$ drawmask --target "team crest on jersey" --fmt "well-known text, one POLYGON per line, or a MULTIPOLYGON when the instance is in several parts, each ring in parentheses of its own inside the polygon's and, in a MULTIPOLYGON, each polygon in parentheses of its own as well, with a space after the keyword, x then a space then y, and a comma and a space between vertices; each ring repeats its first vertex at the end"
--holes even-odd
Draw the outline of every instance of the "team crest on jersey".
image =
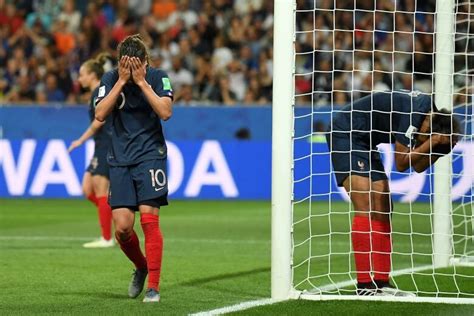
POLYGON ((100 98, 105 96, 106 91, 106 87, 105 86, 101 86, 99 89, 98 93, 98 97, 100 98))
POLYGON ((357 161, 358 166, 362 172, 363 170, 364 172, 365 167, 365 163, 362 161, 357 161))

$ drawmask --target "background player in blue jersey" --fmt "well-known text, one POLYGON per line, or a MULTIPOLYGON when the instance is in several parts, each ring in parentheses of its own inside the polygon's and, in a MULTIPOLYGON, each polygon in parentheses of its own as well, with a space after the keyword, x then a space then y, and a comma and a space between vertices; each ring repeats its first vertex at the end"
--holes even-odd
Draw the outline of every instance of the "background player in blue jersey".
POLYGON ((362 295, 381 295, 413 296, 414 294, 394 289, 389 282, 389 276, 391 269, 391 234, 390 213, 393 205, 390 196, 389 182, 376 146, 382 143, 395 143, 395 162, 398 171, 404 171, 411 167, 417 172, 422 172, 444 155, 449 153, 456 144, 459 133, 459 123, 449 111, 436 109, 431 97, 415 92, 399 92, 376 93, 360 99, 346 106, 333 118, 331 130, 327 138, 331 153, 331 158, 338 186, 343 186, 349 195, 355 211, 352 226, 352 242, 355 259, 358 285, 357 294, 362 295))
POLYGON ((156 302, 160 301, 159 286, 163 246, 163 239, 159 225, 159 208, 167 204, 168 187, 166 158, 167 150, 162 130, 161 121, 171 118, 173 93, 169 79, 166 72, 150 67, 148 61, 149 54, 146 46, 137 34, 124 39, 118 46, 119 63, 118 68, 105 74, 102 79, 98 94, 100 100, 96 108, 96 117, 100 122, 110 118, 112 125, 112 145, 109 152, 108 159, 110 166, 110 183, 109 202, 112 208, 117 240, 126 256, 134 263, 136 269, 129 287, 129 296, 134 298, 138 296, 143 289, 145 278, 148 273, 148 285, 143 302, 156 302), (140 219, 145 238, 145 247, 146 259, 142 253, 137 236, 133 228, 136 210, 140 213, 140 219))
POLYGON ((104 126, 106 122, 100 122, 95 119, 95 105, 101 77, 104 73, 104 65, 108 58, 108 54, 101 54, 97 58, 87 60, 80 68, 78 80, 82 87, 92 91, 89 108, 89 113, 91 124, 78 140, 73 141, 69 148, 70 152, 81 145, 88 139, 93 136, 95 143, 94 154, 89 166, 85 173, 82 181, 84 194, 89 200, 97 206, 99 221, 101 229, 101 239, 86 243, 83 246, 87 248, 104 248, 113 246, 115 241, 111 238, 112 218, 111 208, 108 203, 109 177, 109 169, 107 161, 107 153, 111 142, 110 135, 110 126, 104 126))

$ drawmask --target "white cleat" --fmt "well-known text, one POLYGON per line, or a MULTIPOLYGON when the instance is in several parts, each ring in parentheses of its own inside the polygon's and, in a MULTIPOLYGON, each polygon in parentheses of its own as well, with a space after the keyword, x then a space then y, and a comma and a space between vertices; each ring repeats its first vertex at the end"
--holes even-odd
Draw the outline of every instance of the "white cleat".
POLYGON ((383 287, 378 289, 376 296, 387 296, 406 297, 416 297, 416 294, 411 292, 401 290, 391 287, 383 287))
POLYGON ((114 246, 115 244, 114 239, 106 240, 102 237, 101 238, 84 244, 83 245, 84 248, 109 248, 114 246))

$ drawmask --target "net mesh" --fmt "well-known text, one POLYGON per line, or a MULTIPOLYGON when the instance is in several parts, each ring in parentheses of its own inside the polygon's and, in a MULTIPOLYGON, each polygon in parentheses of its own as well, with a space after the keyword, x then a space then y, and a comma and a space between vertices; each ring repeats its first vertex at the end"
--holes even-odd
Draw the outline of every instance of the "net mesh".
MULTIPOLYGON (((294 152, 293 249, 292 258, 293 286, 296 290, 333 294, 353 294, 356 278, 351 239, 351 224, 354 211, 344 190, 337 187, 326 141, 326 132, 333 116, 344 105, 377 91, 392 91, 402 89, 430 94, 434 93, 434 77, 436 22, 436 4, 434 0, 423 1, 312 0, 297 2, 295 21, 295 65, 294 152)), ((430 168, 421 174, 411 170, 403 173, 395 171, 392 144, 382 144, 378 148, 382 155, 385 169, 388 174, 394 206, 391 213, 392 239, 392 283, 398 288, 424 296, 474 297, 474 272, 470 264, 474 255, 473 234, 474 205, 472 200, 474 173, 474 147, 472 133, 472 85, 474 77, 474 1, 457 1, 455 9, 454 97, 453 111, 462 124, 462 139, 453 152, 452 199, 452 265, 437 269, 433 269, 433 193, 434 169, 430 168)))

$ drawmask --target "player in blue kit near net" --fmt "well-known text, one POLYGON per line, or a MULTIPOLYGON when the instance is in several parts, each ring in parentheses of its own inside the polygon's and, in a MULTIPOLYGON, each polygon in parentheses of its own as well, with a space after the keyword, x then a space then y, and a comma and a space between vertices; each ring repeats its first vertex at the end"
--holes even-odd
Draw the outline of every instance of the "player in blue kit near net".
POLYGON ((338 186, 343 186, 349 195, 355 212, 352 224, 352 240, 357 276, 357 295, 381 295, 414 296, 414 294, 396 289, 388 282, 391 269, 391 255, 392 251, 390 214, 393 206, 390 196, 389 182, 383 164, 376 146, 383 143, 394 143, 396 168, 399 172, 412 168, 417 172, 423 172, 444 155, 448 154, 456 144, 460 133, 459 123, 449 111, 437 109, 431 97, 417 92, 398 91, 374 93, 358 100, 344 107, 333 117, 331 130, 327 137, 334 171, 338 186))
POLYGON ((98 214, 101 231, 101 238, 84 244, 84 248, 105 248, 114 246, 114 242, 111 237, 112 223, 112 216, 111 209, 108 203, 109 177, 109 168, 107 160, 107 153, 111 142, 109 122, 100 122, 95 119, 95 106, 101 78, 104 73, 104 65, 108 58, 108 54, 101 54, 96 58, 90 59, 84 62, 80 69, 78 80, 83 88, 89 89, 92 93, 89 106, 90 125, 80 138, 72 142, 69 148, 69 152, 80 146, 89 138, 93 137, 95 144, 93 157, 88 168, 84 174, 82 184, 85 197, 98 207, 98 214))
POLYGON ((168 187, 167 170, 167 150, 160 120, 168 120, 172 114, 173 91, 167 74, 163 71, 149 66, 149 52, 139 35, 133 35, 124 39, 118 46, 119 63, 118 68, 106 73, 102 78, 98 93, 99 101, 96 108, 96 119, 102 121, 110 119, 112 124, 112 145, 107 156, 110 167, 110 184, 109 199, 116 231, 116 239, 125 254, 136 266, 129 288, 129 297, 136 298, 143 290, 145 279, 148 273, 148 285, 143 302, 156 302, 160 301, 159 286, 163 246, 163 239, 159 225, 159 209, 167 204, 168 187), (134 230, 135 212, 139 212, 141 224, 145 237, 145 247, 146 259, 141 250, 138 238, 134 230))

